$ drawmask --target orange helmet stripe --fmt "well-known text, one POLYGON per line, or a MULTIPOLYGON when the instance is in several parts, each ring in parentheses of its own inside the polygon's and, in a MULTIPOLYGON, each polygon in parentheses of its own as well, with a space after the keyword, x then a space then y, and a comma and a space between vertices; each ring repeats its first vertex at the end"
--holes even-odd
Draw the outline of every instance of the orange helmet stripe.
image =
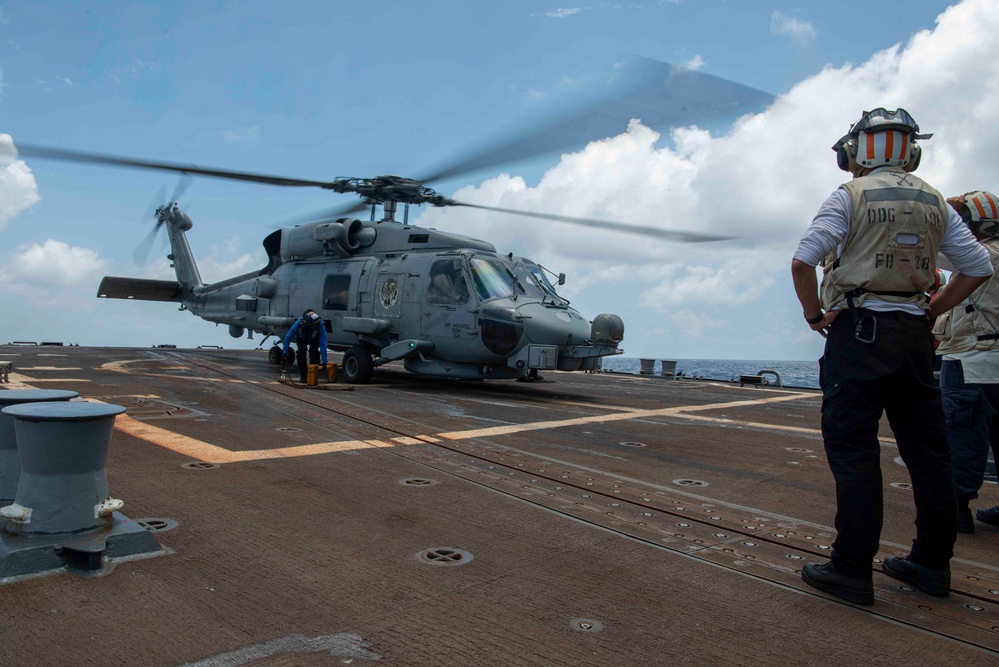
POLYGON ((867 134, 866 139, 866 160, 873 160, 875 156, 875 138, 874 134, 867 134))
POLYGON ((980 219, 987 217, 983 206, 979 198, 974 196, 971 200, 977 210, 980 219))
POLYGON ((999 206, 996 201, 990 193, 984 192, 983 191, 983 195, 990 205, 992 213, 991 217, 994 219, 999 218, 999 206))
POLYGON ((908 158, 909 154, 908 143, 908 135, 903 133, 902 136, 901 149, 900 154, 900 158, 904 159, 908 158))
POLYGON ((888 160, 892 159, 893 155, 894 141, 895 132, 886 132, 884 158, 888 160))

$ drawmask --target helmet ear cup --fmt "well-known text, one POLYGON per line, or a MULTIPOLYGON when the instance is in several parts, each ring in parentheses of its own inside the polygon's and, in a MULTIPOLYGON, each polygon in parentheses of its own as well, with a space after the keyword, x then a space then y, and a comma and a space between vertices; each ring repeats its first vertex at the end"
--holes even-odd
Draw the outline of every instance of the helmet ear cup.
POLYGON ((836 148, 837 165, 840 170, 845 171, 849 171, 849 162, 847 152, 843 145, 841 144, 836 148))
POLYGON ((917 169, 921 160, 921 147, 913 141, 910 153, 910 158, 904 168, 905 171, 911 173, 917 169))
POLYGON ((837 165, 840 170, 847 172, 853 172, 852 166, 856 155, 856 146, 849 142, 842 142, 836 146, 837 165))

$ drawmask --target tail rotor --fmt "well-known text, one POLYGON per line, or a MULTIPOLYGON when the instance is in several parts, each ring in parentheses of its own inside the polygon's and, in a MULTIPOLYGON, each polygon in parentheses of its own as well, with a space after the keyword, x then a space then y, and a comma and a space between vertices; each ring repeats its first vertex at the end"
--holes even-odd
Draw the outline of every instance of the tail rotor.
POLYGON ((150 203, 142 219, 144 223, 151 218, 155 219, 154 226, 136 248, 133 254, 133 259, 136 265, 141 268, 145 266, 150 252, 161 229, 172 214, 173 210, 177 205, 177 201, 185 192, 194 179, 188 174, 184 173, 179 180, 172 195, 169 199, 165 199, 166 185, 162 186, 150 203))

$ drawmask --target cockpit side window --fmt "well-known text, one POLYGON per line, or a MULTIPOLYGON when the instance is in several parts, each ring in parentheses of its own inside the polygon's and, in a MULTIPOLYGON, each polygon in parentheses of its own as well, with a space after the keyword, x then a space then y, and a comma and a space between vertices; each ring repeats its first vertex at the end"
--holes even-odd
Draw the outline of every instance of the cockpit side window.
POLYGON ((323 296, 323 308, 327 310, 346 311, 349 305, 349 292, 351 276, 348 274, 332 274, 327 276, 324 283, 323 296))
POLYGON ((443 305, 461 305, 467 303, 470 295, 467 282, 462 272, 460 259, 443 259, 435 262, 430 269, 427 297, 428 303, 443 305))

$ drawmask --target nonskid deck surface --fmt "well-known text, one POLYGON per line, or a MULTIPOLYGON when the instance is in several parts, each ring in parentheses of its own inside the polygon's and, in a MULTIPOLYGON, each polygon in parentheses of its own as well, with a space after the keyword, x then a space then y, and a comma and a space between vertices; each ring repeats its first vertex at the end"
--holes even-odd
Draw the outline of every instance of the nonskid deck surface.
MULTIPOLYGON (((808 588, 799 579, 803 563, 827 559, 836 505, 818 428, 820 395, 812 390, 740 388, 738 384, 664 380, 612 374, 550 373, 544 383, 462 382, 418 378, 390 364, 353 392, 302 389, 280 384, 263 351, 0 347, 0 361, 14 361, 9 388, 58 388, 129 408, 117 422, 107 467, 109 486, 128 517, 171 529, 155 534, 170 555, 123 563, 97 579, 66 573, 0 585, 0 665, 48 664, 67 660, 94 665, 332 665, 376 661, 390 665, 575 665, 782 664, 987 665, 999 658, 999 529, 979 524, 977 534, 958 536, 951 597, 931 598, 888 577, 875 565, 876 605, 860 608, 808 588)), ((882 430, 885 515, 881 556, 906 553, 914 528, 910 482, 885 423, 882 430)), ((976 506, 999 503, 997 487, 989 483, 976 506)))

